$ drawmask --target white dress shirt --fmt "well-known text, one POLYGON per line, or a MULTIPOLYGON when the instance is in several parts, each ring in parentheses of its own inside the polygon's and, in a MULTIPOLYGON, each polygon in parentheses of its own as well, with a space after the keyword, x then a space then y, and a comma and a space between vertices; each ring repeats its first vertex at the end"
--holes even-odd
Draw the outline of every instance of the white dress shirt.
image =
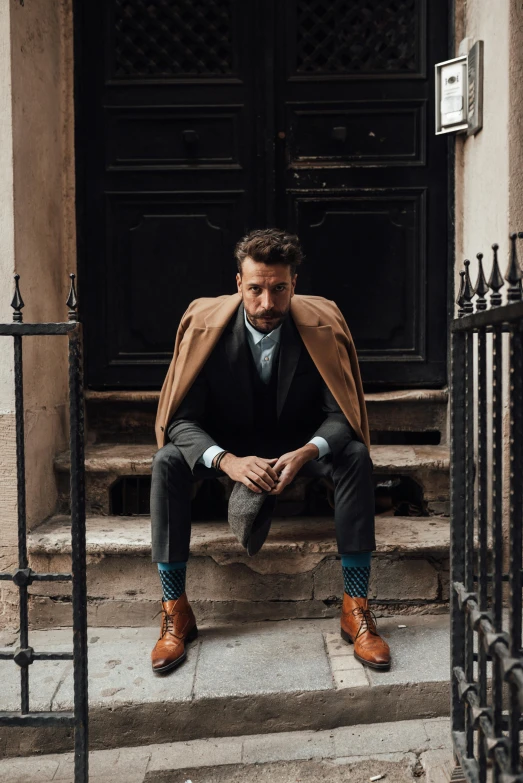
MULTIPOLYGON (((244 310, 244 316, 248 343, 261 380, 267 385, 270 380, 273 367, 277 360, 280 346, 282 324, 268 334, 260 332, 253 327, 244 310)), ((225 449, 214 444, 205 451, 198 461, 207 467, 211 469, 214 458, 225 449)), ((331 452, 328 442, 323 437, 313 437, 309 442, 317 446, 319 452, 317 460, 331 452)))

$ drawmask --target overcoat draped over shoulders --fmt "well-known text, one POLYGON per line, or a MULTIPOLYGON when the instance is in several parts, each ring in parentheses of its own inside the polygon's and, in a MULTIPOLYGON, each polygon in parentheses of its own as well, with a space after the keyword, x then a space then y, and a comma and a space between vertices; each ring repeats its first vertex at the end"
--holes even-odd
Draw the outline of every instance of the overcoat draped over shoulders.
MULTIPOLYGON (((341 312, 334 302, 318 296, 295 295, 291 300, 290 313, 305 346, 318 370, 360 441, 369 447, 369 430, 363 389, 356 351, 349 329, 341 312)), ((201 298, 192 302, 182 317, 176 336, 173 357, 161 391, 155 427, 158 447, 164 447, 166 440, 167 425, 190 388, 241 302, 241 296, 237 293, 213 298, 201 298)))

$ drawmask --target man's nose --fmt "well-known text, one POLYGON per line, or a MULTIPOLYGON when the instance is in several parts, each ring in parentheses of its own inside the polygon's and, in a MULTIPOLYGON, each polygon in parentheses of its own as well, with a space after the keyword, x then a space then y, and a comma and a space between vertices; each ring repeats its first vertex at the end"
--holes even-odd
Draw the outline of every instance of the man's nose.
POLYGON ((265 290, 262 294, 262 305, 264 309, 264 310, 268 310, 272 309, 273 304, 271 292, 265 290))

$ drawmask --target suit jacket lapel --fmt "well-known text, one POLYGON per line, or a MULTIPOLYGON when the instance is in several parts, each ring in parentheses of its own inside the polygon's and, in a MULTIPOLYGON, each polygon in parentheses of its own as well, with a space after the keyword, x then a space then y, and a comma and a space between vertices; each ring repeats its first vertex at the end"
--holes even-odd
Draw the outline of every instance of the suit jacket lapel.
POLYGON ((278 373, 277 398, 277 416, 280 417, 299 361, 301 350, 301 340, 291 316, 289 314, 283 323, 282 327, 278 373))
POLYGON ((249 370, 250 359, 244 320, 244 308, 242 303, 238 309, 236 317, 232 319, 229 330, 225 338, 225 348, 233 381, 234 405, 239 417, 244 418, 246 424, 250 425, 253 416, 252 391, 249 370))

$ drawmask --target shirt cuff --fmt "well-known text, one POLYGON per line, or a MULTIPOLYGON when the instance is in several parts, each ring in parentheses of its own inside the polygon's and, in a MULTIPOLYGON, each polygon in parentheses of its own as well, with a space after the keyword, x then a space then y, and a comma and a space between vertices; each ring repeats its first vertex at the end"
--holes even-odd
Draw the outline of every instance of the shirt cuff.
POLYGON ((215 457, 224 450, 224 449, 217 445, 213 445, 205 450, 203 454, 198 460, 198 464, 204 464, 208 468, 212 468, 212 463, 215 457))
POLYGON ((319 453, 317 459, 319 459, 329 454, 331 451, 330 447, 327 441, 323 437, 317 436, 311 439, 308 443, 311 443, 317 446, 319 453))

